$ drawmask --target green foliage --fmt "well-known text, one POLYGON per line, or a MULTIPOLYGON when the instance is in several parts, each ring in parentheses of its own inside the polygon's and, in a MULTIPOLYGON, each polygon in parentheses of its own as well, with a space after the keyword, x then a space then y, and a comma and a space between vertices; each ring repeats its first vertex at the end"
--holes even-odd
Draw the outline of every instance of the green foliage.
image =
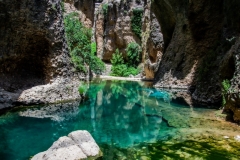
POLYGON ((102 61, 102 60, 97 57, 92 55, 91 57, 91 61, 90 66, 91 70, 93 70, 96 74, 100 74, 104 69, 105 71, 105 65, 102 61))
POLYGON ((227 78, 226 80, 223 80, 222 85, 222 90, 225 95, 231 86, 230 82, 227 78))
POLYGON ((66 16, 65 16, 64 20, 66 35, 68 45, 70 49, 70 53, 72 61, 73 62, 75 67, 78 71, 82 71, 86 73, 86 70, 84 64, 88 64, 93 72, 98 73, 104 70, 105 67, 103 62, 97 57, 95 56, 96 50, 96 44, 92 44, 91 41, 91 37, 92 35, 91 30, 83 26, 81 22, 78 19, 78 13, 73 12, 75 13, 71 13, 66 16))
POLYGON ((113 81, 116 83, 111 83, 110 90, 111 88, 111 92, 117 100, 119 97, 123 92, 124 87, 124 83, 127 83, 124 81, 113 81))
POLYGON ((223 80, 222 85, 222 93, 223 97, 222 95, 223 99, 222 104, 224 106, 226 103, 225 95, 226 95, 228 91, 231 86, 230 82, 227 78, 226 80, 223 80))
POLYGON ((91 44, 91 54, 94 55, 95 55, 97 51, 96 42, 92 43, 91 44))
POLYGON ((133 42, 129 44, 127 48, 127 63, 125 63, 123 57, 122 52, 121 54, 117 48, 111 60, 112 65, 111 72, 111 74, 109 75, 116 76, 120 76, 127 77, 131 75, 137 75, 139 72, 140 71, 136 68, 139 62, 139 57, 141 52, 141 48, 137 43, 133 43, 133 42))
POLYGON ((124 60, 122 54, 122 52, 121 54, 117 48, 116 50, 112 57, 111 62, 113 66, 120 65, 120 64, 124 64, 124 60))
POLYGON ((111 69, 111 74, 109 75, 114 76, 124 76, 124 73, 127 69, 127 65, 123 64, 120 64, 115 66, 113 65, 111 69))
POLYGON ((65 12, 64 4, 64 0, 63 0, 59 3, 61 3, 61 8, 62 12, 65 12))
POLYGON ((127 49, 127 55, 128 65, 130 66, 137 67, 138 63, 139 65, 140 60, 140 58, 139 60, 142 51, 140 46, 136 43, 132 42, 128 44, 127 49))
POLYGON ((87 92, 86 95, 87 96, 91 98, 95 98, 97 96, 98 92, 102 90, 105 86, 106 85, 106 81, 102 81, 99 79, 94 79, 91 83, 90 87, 87 92))
POLYGON ((137 68, 132 67, 128 67, 128 69, 123 73, 123 77, 127 77, 131 75, 135 76, 136 75, 140 72, 139 71, 137 68))
POLYGON ((102 9, 104 16, 107 17, 108 11, 108 4, 103 4, 102 9))
POLYGON ((118 64, 120 65, 112 66, 111 70, 111 74, 109 75, 114 76, 118 76, 127 77, 131 75, 137 75, 139 73, 138 69, 137 69, 133 67, 129 67, 125 64, 118 64))
POLYGON ((88 85, 85 83, 84 83, 80 85, 78 89, 80 95, 84 95, 86 93, 88 89, 88 85))
POLYGON ((142 22, 143 10, 141 9, 134 9, 133 11, 133 15, 131 19, 131 27, 133 32, 140 38, 141 38, 142 26, 142 22))

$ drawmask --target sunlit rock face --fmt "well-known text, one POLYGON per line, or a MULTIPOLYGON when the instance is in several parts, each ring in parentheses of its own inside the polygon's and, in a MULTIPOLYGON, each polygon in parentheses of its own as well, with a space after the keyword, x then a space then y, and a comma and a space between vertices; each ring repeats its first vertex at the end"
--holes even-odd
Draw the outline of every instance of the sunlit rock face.
MULTIPOLYGON (((73 76, 72 67, 69 56, 64 33, 63 17, 61 9, 60 0, 50 0, 52 1, 45 0, 41 1, 37 0, 31 1, 23 0, 25 1, 0 1, 0 29, 1 27, 0 36, 0 100, 0 108, 11 106, 16 102, 23 103, 30 100, 31 102, 31 96, 24 100, 24 94, 18 101, 18 98, 22 91, 38 85, 43 85, 42 88, 49 90, 44 85, 54 83, 56 78, 61 79, 66 79, 73 76)), ((27 92, 33 92, 33 101, 39 101, 39 103, 45 103, 49 101, 41 99, 35 89, 27 92)), ((52 93, 50 92, 44 95, 44 97, 50 96, 52 93)), ((67 84, 64 82, 61 87, 67 84)), ((61 90, 58 90, 60 95, 61 90)))
POLYGON ((32 159, 33 160, 60 160, 64 159, 73 160, 79 159, 77 160, 85 159, 89 158, 94 159, 101 157, 101 153, 100 149, 91 135, 88 131, 85 131, 80 130, 72 132, 67 136, 60 137, 57 141, 56 140, 53 144, 47 151, 41 152, 35 155, 32 159))
POLYGON ((97 56, 106 62, 110 62, 112 56, 115 52, 117 48, 124 56, 126 59, 126 49, 128 44, 132 42, 138 43, 142 48, 142 53, 139 57, 140 61, 144 64, 142 66, 143 76, 149 79, 153 79, 161 61, 164 49, 164 42, 161 27, 154 13, 151 9, 151 0, 143 1, 145 0, 139 0, 125 1, 115 0, 95 1, 91 1, 81 0, 73 1, 69 0, 65 2, 65 13, 75 12, 79 12, 79 20, 87 27, 92 28, 93 37, 91 41, 96 42, 97 48, 97 56), (137 36, 132 29, 133 10, 142 10, 142 16, 140 24, 141 36, 137 36))
POLYGON ((73 12, 78 12, 79 14, 79 19, 83 24, 84 26, 88 28, 92 28, 93 27, 94 15, 94 10, 95 4, 93 0, 65 0, 64 2, 64 6, 65 10, 64 10, 66 14, 73 12))
POLYGON ((164 49, 164 42, 161 27, 157 19, 155 14, 152 10, 151 6, 152 1, 148 0, 146 4, 145 4, 143 17, 142 38, 142 47, 143 51, 142 56, 144 64, 144 74, 145 78, 150 79, 154 79, 156 73, 158 69, 160 62, 161 61, 164 49))
POLYGON ((137 8, 143 10, 144 2, 140 0, 140 3, 136 3, 135 1, 129 2, 131 1, 125 1, 110 0, 102 2, 99 6, 98 11, 96 14, 96 42, 97 44, 99 57, 102 57, 103 60, 109 62, 112 57, 112 55, 115 51, 118 48, 121 52, 126 53, 125 49, 130 42, 135 42, 141 45, 141 39, 135 35, 132 31, 131 26, 131 22, 132 10, 137 8), (104 9, 102 8, 106 7, 107 5, 107 13, 104 13, 104 9))
POLYGON ((101 3, 97 2, 95 5, 95 26, 93 26, 97 45, 97 55, 106 62, 110 62, 112 55, 117 49, 125 55, 126 55, 126 49, 128 44, 132 42, 138 43, 142 48, 142 54, 140 57, 141 62, 145 64, 143 74, 146 78, 153 79, 154 75, 158 68, 159 62, 161 60, 162 54, 164 48, 164 44, 163 37, 161 31, 161 27, 154 14, 151 10, 151 0, 143 1, 144 0, 136 1, 134 0, 132 1, 108 0, 101 3), (141 37, 139 37, 132 31, 131 22, 133 15, 133 10, 142 10, 142 20, 141 25, 141 37), (104 13, 104 9, 107 5, 107 14, 104 13))

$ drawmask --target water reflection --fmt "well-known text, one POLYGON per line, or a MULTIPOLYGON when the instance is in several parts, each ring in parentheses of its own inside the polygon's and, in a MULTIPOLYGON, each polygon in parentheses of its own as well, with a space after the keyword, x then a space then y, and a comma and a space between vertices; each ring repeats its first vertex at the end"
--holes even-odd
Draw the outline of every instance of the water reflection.
POLYGON ((5 141, 1 141, 0 148, 0 157, 12 157, 9 159, 27 159, 31 156, 39 152, 46 150, 55 141, 60 137, 66 135, 75 130, 88 130, 93 136, 97 143, 101 146, 105 145, 126 148, 136 145, 143 142, 153 142, 166 136, 165 131, 172 129, 167 126, 166 122, 162 120, 162 111, 158 104, 163 102, 164 96, 155 96, 154 92, 156 91, 144 86, 144 84, 139 82, 107 81, 96 80, 91 83, 84 102, 80 104, 77 102, 65 103, 25 109, 18 111, 10 112, 0 117, 0 127, 2 135, 0 137, 4 137, 5 141))
POLYGON ((165 131, 167 127, 162 120, 162 113, 160 107, 158 107, 159 99, 169 102, 170 100, 168 93, 163 91, 154 90, 150 88, 144 87, 143 82, 109 81, 103 81, 96 78, 91 84, 86 94, 85 102, 79 106, 79 102, 75 102, 62 104, 49 105, 41 108, 32 108, 19 112, 19 116, 24 117, 39 118, 41 119, 48 118, 59 123, 53 123, 51 124, 57 128, 54 134, 54 138, 62 133, 66 133, 73 130, 84 129, 89 130, 99 144, 105 144, 116 145, 120 147, 128 147, 143 142, 155 142, 160 137, 161 126, 165 131))
MULTIPOLYGON (((223 151, 217 147, 221 144, 225 144, 218 140, 207 137, 212 137, 212 132, 217 133, 224 132, 224 136, 231 131, 234 126, 217 122, 209 109, 193 108, 190 109, 189 106, 171 102, 171 94, 165 91, 153 89, 141 82, 107 81, 95 80, 90 85, 85 101, 80 104, 78 102, 50 105, 43 107, 30 108, 12 112, 0 116, 0 135, 1 139, 0 146, 0 157, 3 159, 27 159, 37 153, 48 149, 58 138, 67 134, 75 130, 88 130, 93 136, 96 141, 101 147, 105 159, 143 159, 147 159, 146 155, 154 159, 160 159, 163 157, 179 159, 178 155, 184 156, 185 152, 189 159, 196 159, 194 156, 202 157, 202 151, 207 153, 216 150, 217 155, 223 151), (199 143, 191 141, 184 142, 189 136, 191 140, 204 142, 199 143), (212 144, 206 149, 205 144, 212 144), (184 153, 180 152, 181 149, 184 153)), ((239 130, 238 128, 234 128, 234 132, 239 130)), ((231 154, 238 152, 234 150, 231 154)), ((225 152, 229 152, 228 148, 225 152)), ((222 155, 221 157, 227 157, 222 155)))
POLYGON ((53 137, 60 135, 64 132, 80 129, 85 129, 91 132, 95 139, 98 143, 116 145, 120 147, 128 147, 143 142, 155 142, 160 136, 161 129, 166 130, 167 126, 162 120, 162 114, 161 109, 158 105, 159 103, 159 99, 166 101, 169 96, 167 92, 154 90, 150 88, 144 87, 143 82, 109 81, 103 81, 96 78, 91 84, 86 94, 87 97, 84 102, 79 106, 79 102, 51 105, 40 108, 32 108, 19 112, 19 116, 23 117, 42 118, 48 118, 58 123, 51 123, 57 128, 53 137))
POLYGON ((19 112, 19 116, 25 117, 40 118, 50 118, 51 120, 60 122, 76 116, 78 116, 77 115, 79 111, 79 107, 80 102, 77 101, 75 102, 56 104, 52 104, 44 107, 38 108, 33 108, 22 111, 19 112))
MULTIPOLYGON (((86 95, 90 97, 88 101, 86 102, 85 107, 89 105, 90 109, 89 118, 91 118, 91 122, 93 130, 93 135, 98 142, 117 145, 123 147, 128 147, 141 142, 152 142, 157 140, 162 126, 166 126, 165 124, 161 125, 162 121, 162 114, 160 108, 155 106, 146 105, 144 100, 154 97, 152 89, 146 88, 143 87, 143 84, 134 82, 116 81, 106 81, 102 82, 98 80, 91 84, 89 89, 86 95), (95 88, 101 86, 103 89, 97 89, 95 88), (104 83, 104 85, 98 85, 102 83, 104 83)), ((86 112, 80 113, 81 116, 85 116, 86 112)), ((156 97, 161 98, 166 97, 162 91, 162 97, 156 97)))

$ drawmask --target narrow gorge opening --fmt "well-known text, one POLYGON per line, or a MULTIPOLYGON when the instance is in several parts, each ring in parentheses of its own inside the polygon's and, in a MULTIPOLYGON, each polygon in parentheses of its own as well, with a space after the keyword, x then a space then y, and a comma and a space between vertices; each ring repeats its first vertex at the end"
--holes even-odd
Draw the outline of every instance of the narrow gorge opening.
POLYGON ((49 51, 49 44, 47 40, 43 36, 39 35, 33 35, 22 38, 21 46, 14 50, 16 54, 12 54, 8 58, 3 60, 0 64, 0 84, 5 91, 14 92, 20 90, 26 89, 34 86, 39 85, 45 84, 46 80, 46 69, 49 63, 48 61, 49 51))

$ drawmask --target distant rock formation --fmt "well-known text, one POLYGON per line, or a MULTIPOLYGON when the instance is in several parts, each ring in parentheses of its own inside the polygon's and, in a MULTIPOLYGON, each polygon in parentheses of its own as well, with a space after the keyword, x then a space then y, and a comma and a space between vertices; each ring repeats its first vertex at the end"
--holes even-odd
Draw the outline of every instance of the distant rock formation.
POLYGON ((75 131, 68 134, 70 135, 61 137, 56 141, 53 144, 47 151, 41 152, 35 155, 31 160, 78 160, 90 158, 93 159, 97 159, 97 158, 102 156, 102 152, 89 132, 84 130, 84 131, 78 130, 80 131, 75 131))

